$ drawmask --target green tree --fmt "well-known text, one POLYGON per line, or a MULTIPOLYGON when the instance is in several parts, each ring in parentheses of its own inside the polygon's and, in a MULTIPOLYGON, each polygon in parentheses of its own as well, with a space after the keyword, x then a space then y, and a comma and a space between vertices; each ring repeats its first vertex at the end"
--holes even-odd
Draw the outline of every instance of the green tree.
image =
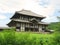
POLYGON ((60 31, 60 17, 58 16, 57 18, 59 22, 58 27, 58 31, 60 31))
POLYGON ((60 17, 58 15, 57 18, 60 23, 60 17))

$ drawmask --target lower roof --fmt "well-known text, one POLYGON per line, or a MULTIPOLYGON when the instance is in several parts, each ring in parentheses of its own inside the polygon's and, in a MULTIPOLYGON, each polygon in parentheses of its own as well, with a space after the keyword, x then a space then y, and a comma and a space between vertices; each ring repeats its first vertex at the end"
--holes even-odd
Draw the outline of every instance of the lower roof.
MULTIPOLYGON (((20 22, 31 23, 30 21, 20 20, 15 20, 13 21, 20 22)), ((48 25, 48 23, 42 22, 38 22, 38 24, 43 24, 48 25)))
MULTIPOLYGON (((33 23, 29 21, 19 20, 13 20, 11 21, 6 25, 10 26, 15 25, 17 22, 22 23, 33 23)), ((47 25, 49 24, 44 22, 39 22, 36 24, 47 25)))

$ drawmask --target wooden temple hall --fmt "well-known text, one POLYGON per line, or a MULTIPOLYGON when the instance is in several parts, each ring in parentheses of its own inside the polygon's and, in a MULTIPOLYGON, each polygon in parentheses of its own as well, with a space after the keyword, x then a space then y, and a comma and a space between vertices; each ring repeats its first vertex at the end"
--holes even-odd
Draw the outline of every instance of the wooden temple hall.
POLYGON ((46 27, 49 25, 47 23, 40 21, 45 18, 47 18, 41 15, 39 15, 31 11, 27 10, 22 10, 20 11, 16 11, 14 15, 10 18, 11 20, 7 25, 10 27, 16 27, 16 31, 34 31, 38 32, 46 30, 46 27))

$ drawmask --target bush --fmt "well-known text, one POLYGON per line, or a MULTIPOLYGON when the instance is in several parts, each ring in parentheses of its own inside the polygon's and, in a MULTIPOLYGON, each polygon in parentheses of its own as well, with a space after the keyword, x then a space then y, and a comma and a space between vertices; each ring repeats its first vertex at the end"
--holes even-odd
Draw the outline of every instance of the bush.
POLYGON ((2 31, 4 32, 0 32, 0 45, 60 45, 60 37, 59 33, 57 34, 58 33, 52 34, 35 34, 28 32, 30 33, 24 32, 20 32, 8 31, 2 31))

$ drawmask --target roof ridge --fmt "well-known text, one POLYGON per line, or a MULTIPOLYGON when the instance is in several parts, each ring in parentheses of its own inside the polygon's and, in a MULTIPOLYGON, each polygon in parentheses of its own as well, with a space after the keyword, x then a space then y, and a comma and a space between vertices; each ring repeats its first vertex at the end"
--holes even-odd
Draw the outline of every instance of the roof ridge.
POLYGON ((32 10, 21 9, 22 10, 16 12, 26 11, 30 11, 32 10))
POLYGON ((31 10, 22 9, 22 10, 16 12, 19 13, 24 14, 32 16, 43 17, 45 18, 47 16, 40 15, 36 13, 31 10))

